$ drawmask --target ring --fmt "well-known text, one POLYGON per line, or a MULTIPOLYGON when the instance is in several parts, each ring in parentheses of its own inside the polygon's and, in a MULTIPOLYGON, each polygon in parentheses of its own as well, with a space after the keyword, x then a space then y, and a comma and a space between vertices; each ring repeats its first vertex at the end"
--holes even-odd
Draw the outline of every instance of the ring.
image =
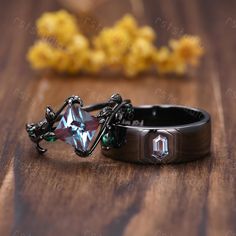
POLYGON ((110 129, 102 139, 102 152, 105 156, 116 160, 140 163, 150 163, 154 164, 169 163, 175 163, 191 161, 204 157, 210 153, 211 137, 211 122, 210 115, 204 110, 181 106, 169 105, 155 105, 149 106, 133 107, 133 120, 124 120, 119 124, 113 125, 113 129, 110 129))
POLYGON ((74 96, 67 98, 59 110, 55 112, 50 106, 47 106, 44 120, 37 123, 32 123, 26 124, 26 130, 32 142, 36 143, 36 148, 40 154, 45 153, 47 150, 40 146, 40 142, 44 140, 50 142, 55 141, 59 139, 73 146, 76 154, 82 157, 86 157, 90 155, 96 147, 99 142, 103 137, 112 127, 112 125, 118 125, 123 120, 132 120, 133 109, 130 100, 123 100, 119 94, 115 94, 106 102, 84 107, 82 99, 78 96, 74 96), (96 117, 89 113, 98 110, 100 110, 96 117))

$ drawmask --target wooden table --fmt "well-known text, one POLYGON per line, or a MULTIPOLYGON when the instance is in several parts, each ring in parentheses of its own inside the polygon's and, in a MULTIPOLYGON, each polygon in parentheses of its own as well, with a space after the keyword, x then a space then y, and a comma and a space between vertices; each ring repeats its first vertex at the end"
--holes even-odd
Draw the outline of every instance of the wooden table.
POLYGON ((154 27, 158 33, 158 44, 164 44, 170 38, 177 36, 172 27, 178 27, 180 34, 184 32, 198 35, 202 38, 207 51, 200 68, 194 73, 182 79, 169 78, 163 79, 150 75, 132 80, 126 80, 120 76, 99 78, 86 76, 75 78, 60 78, 43 76, 32 71, 25 59, 26 52, 35 39, 34 22, 44 11, 60 9, 60 5, 52 1, 44 0, 40 1, 21 0, 17 1, 1 1, 0 13, 1 17, 0 26, 1 31, 0 44, 0 124, 0 235, 29 236, 40 235, 79 235, 86 236, 115 235, 160 236, 189 235, 236 236, 236 150, 235 146, 236 126, 236 80, 235 76, 236 22, 236 1, 206 1, 202 0, 156 1, 151 0, 143 1, 144 6, 140 19, 154 27), (186 164, 162 166, 146 166, 117 162, 103 157, 98 149, 90 159, 79 159, 73 152, 69 146, 57 143, 51 145, 47 154, 43 157, 38 155, 29 140, 24 128, 26 122, 41 119, 46 104, 58 107, 67 96, 78 93, 87 104, 105 100, 116 91, 127 97, 131 98, 134 104, 174 103, 204 108, 211 113, 213 125, 212 155, 203 160, 186 164))

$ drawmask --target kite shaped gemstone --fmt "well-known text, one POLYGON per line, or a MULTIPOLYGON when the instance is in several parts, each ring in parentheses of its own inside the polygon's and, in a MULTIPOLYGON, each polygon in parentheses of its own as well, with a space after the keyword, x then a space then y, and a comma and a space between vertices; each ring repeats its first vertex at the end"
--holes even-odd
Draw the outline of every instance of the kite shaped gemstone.
POLYGON ((90 143, 94 136, 99 125, 99 121, 96 117, 92 116, 87 112, 82 109, 78 104, 73 104, 68 106, 66 110, 54 132, 57 138, 71 145, 77 149, 83 151, 87 151, 90 143))
POLYGON ((153 154, 152 154, 155 158, 159 159, 163 159, 164 157, 168 155, 168 139, 162 135, 158 135, 154 140, 153 138, 153 154))

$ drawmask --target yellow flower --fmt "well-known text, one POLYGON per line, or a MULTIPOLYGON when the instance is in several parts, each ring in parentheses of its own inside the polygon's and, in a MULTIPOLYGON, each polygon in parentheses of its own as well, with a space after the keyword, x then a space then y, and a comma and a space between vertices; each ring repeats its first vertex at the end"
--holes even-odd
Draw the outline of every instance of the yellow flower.
POLYGON ((153 45, 151 44, 147 41, 141 38, 138 38, 132 45, 129 52, 125 58, 123 62, 123 65, 125 73, 128 77, 131 77, 138 74, 139 73, 148 70, 151 66, 151 59, 153 55, 153 45))
POLYGON ((112 65, 116 65, 121 63, 122 58, 124 57, 128 50, 132 42, 127 32, 122 29, 118 28, 104 28, 101 32, 94 40, 94 45, 96 50, 103 50, 106 55, 108 64, 112 65))
POLYGON ((64 73, 77 73, 82 70, 85 60, 86 57, 84 56, 73 55, 69 52, 66 50, 56 49, 55 54, 55 58, 54 62, 51 67, 53 70, 64 73))
POLYGON ((130 49, 131 53, 132 54, 140 56, 138 57, 146 58, 151 57, 153 53, 154 47, 150 42, 142 38, 139 38, 135 40, 130 49))
POLYGON ((135 18, 130 14, 127 14, 121 18, 115 25, 115 27, 116 27, 120 28, 124 30, 131 35, 135 35, 138 29, 138 26, 135 18))
POLYGON ((83 67, 87 59, 88 55, 89 47, 89 43, 86 37, 85 37, 81 34, 75 34, 77 35, 73 36, 69 44, 65 47, 63 51, 64 51, 62 55, 60 56, 61 64, 59 63, 60 67, 56 66, 58 69, 66 72, 67 71, 70 73, 75 73, 80 71, 83 67), (63 58, 64 55, 64 60, 63 58))
POLYGON ((178 57, 185 62, 193 65, 197 65, 199 60, 200 56, 203 55, 204 50, 203 49, 201 46, 201 42, 199 37, 193 36, 185 36, 177 40, 171 40, 170 42, 170 46, 175 54, 176 57, 178 57))
POLYGON ((106 63, 106 58, 105 53, 101 50, 94 50, 89 52, 85 66, 85 70, 92 73, 100 71, 105 65, 106 63))
POLYGON ((88 50, 89 46, 89 43, 87 38, 81 34, 76 34, 76 35, 72 37, 71 41, 68 45, 67 47, 69 51, 74 52, 78 52, 80 53, 82 51, 88 50))
POLYGON ((74 36, 71 41, 65 49, 70 56, 72 61, 72 65, 70 67, 72 71, 75 71, 77 67, 78 70, 79 69, 83 66, 87 59, 89 51, 89 43, 87 39, 87 38, 80 34, 78 34, 74 36))
POLYGON ((154 47, 150 42, 143 38, 137 38, 132 45, 126 57, 124 58, 123 65, 125 73, 127 76, 131 77, 141 72, 143 72, 151 68, 151 60, 153 56, 154 47))
POLYGON ((72 64, 71 56, 64 50, 59 49, 55 51, 55 58, 54 62, 52 66, 52 69, 59 72, 69 72, 69 68, 72 64))
POLYGON ((172 62, 172 73, 175 73, 179 75, 184 75, 182 74, 186 73, 187 67, 186 63, 181 59, 177 56, 176 58, 176 55, 172 53, 171 57, 170 58, 171 63, 170 61, 171 64, 172 62))
POLYGON ((147 70, 148 68, 149 70, 150 65, 149 63, 141 58, 136 57, 132 55, 129 55, 125 58, 123 66, 125 75, 129 77, 133 77, 138 74, 147 70))
POLYGON ((101 32, 100 37, 100 44, 104 50, 111 51, 109 52, 118 51, 121 53, 125 52, 128 48, 129 47, 131 42, 129 37, 127 33, 124 30, 116 28, 106 28, 101 32))
POLYGON ((131 77, 132 77, 139 73, 139 68, 137 66, 137 59, 130 55, 129 55, 124 59, 123 66, 124 72, 126 76, 131 77))
POLYGON ((154 41, 156 37, 156 33, 155 32, 152 28, 148 26, 143 26, 145 27, 141 27, 137 32, 137 36, 145 39, 150 42, 153 42, 154 41))
POLYGON ((171 71, 172 69, 172 65, 170 59, 170 52, 168 48, 166 47, 162 47, 162 48, 156 51, 153 57, 154 62, 156 65, 159 73, 167 73, 171 71))
POLYGON ((103 29, 92 41, 94 47, 91 47, 89 39, 80 33, 77 24, 76 18, 65 10, 54 12, 49 12, 42 15, 37 21, 37 26, 38 34, 41 40, 35 43, 30 49, 27 56, 33 67, 37 69, 52 69, 59 72, 74 73, 85 71, 93 73, 101 71, 105 67, 109 67, 112 69, 122 69, 127 76, 131 77, 143 72, 150 70, 154 65, 160 73, 174 73, 181 74, 185 72, 188 64, 196 65, 200 57, 203 53, 203 49, 199 38, 194 36, 185 36, 177 40, 171 40, 169 43, 170 48, 164 47, 157 49, 153 44, 156 38, 155 30, 148 26, 139 27, 135 19, 132 15, 128 14, 115 23, 112 27, 103 29))
POLYGON ((50 68, 50 66, 52 66, 55 60, 56 56, 54 48, 51 45, 44 41, 37 41, 29 50, 28 55, 27 53, 27 58, 30 62, 33 68, 37 69, 41 69, 50 68))
POLYGON ((186 68, 186 64, 181 60, 172 53, 170 51, 167 47, 163 47, 161 48, 155 52, 153 58, 154 62, 156 65, 159 73, 163 74, 168 73, 173 73, 182 74, 185 72, 186 68))
POLYGON ((54 38, 58 41, 57 44, 61 44, 63 45, 68 43, 74 35, 78 33, 78 29, 77 24, 75 17, 70 14, 66 11, 65 10, 61 10, 57 12, 49 12, 45 13, 38 19, 36 23, 39 36, 45 38, 49 38, 53 37, 54 38))

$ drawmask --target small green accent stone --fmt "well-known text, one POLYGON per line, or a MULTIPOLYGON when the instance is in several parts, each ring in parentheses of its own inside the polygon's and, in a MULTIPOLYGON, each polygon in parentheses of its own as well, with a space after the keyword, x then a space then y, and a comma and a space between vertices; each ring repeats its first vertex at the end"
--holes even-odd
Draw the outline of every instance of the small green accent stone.
POLYGON ((54 136, 48 136, 50 137, 45 137, 45 140, 49 142, 53 142, 56 141, 56 137, 54 136))
POLYGON ((32 129, 30 129, 29 132, 30 135, 33 135, 34 134, 34 130, 32 129))
POLYGON ((127 111, 130 112, 132 111, 132 108, 128 108, 127 111))
POLYGON ((104 136, 103 134, 102 140, 100 141, 102 141, 102 145, 106 147, 107 147, 113 144, 114 140, 114 137, 109 135, 107 132, 104 136))
POLYGON ((102 145, 104 146, 108 146, 108 135, 106 134, 102 136, 102 145))

